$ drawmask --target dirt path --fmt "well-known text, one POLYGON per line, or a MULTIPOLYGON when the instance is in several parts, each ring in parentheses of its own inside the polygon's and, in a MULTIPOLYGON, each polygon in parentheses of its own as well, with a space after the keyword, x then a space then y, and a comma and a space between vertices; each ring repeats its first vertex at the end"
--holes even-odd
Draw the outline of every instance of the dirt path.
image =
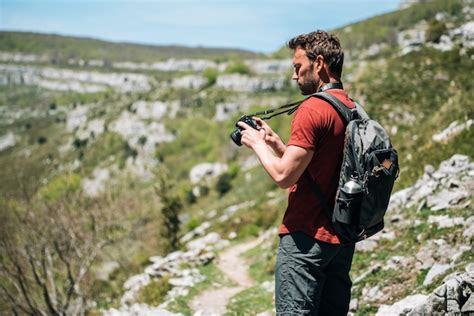
POLYGON ((232 297, 241 291, 254 285, 254 282, 248 274, 248 265, 244 259, 240 257, 241 254, 257 246, 262 240, 259 238, 245 243, 239 244, 229 248, 220 254, 217 259, 217 266, 225 276, 238 285, 234 287, 223 287, 206 290, 191 301, 190 306, 197 315, 209 316, 222 315, 226 312, 226 306, 230 298, 232 297))

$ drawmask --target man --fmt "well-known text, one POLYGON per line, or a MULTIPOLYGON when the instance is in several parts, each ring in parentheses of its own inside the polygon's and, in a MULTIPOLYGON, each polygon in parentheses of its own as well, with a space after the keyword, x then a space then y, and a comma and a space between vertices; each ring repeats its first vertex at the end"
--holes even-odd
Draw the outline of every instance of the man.
MULTIPOLYGON (((342 119, 329 103, 317 98, 313 97, 303 102, 296 112, 292 122, 290 138, 286 146, 278 135, 264 122, 258 118, 254 118, 263 129, 256 130, 241 122, 239 124, 242 128, 242 143, 253 150, 270 177, 282 188, 289 188, 288 206, 279 230, 280 238, 275 272, 276 284, 275 300, 277 315, 347 315, 350 300, 351 282, 349 275, 355 245, 342 245, 335 233, 320 201, 311 188, 315 181, 329 201, 334 201, 342 159, 345 130, 345 126, 342 119)), ((338 38, 323 31, 318 31, 297 36, 289 41, 288 46, 294 50, 293 62, 294 72, 292 79, 296 81, 303 95, 309 95, 323 90, 333 95, 350 108, 355 107, 340 83, 344 56, 338 38)))

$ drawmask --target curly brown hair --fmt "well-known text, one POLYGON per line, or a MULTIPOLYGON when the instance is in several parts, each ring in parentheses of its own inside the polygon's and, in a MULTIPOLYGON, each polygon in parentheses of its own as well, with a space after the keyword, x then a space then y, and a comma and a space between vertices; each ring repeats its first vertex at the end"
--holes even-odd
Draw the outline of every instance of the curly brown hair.
POLYGON ((338 38, 334 35, 318 29, 317 31, 299 35, 291 39, 288 43, 288 47, 291 49, 295 49, 299 47, 306 51, 306 54, 310 61, 314 61, 318 55, 323 56, 325 62, 328 66, 332 74, 340 78, 342 73, 344 54, 338 38))

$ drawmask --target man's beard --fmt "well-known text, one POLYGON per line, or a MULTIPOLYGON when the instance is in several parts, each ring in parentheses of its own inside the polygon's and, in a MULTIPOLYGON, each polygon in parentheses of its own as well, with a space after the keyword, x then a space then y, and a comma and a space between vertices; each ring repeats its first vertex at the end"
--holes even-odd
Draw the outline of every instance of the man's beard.
POLYGON ((303 81, 303 83, 299 84, 298 85, 302 95, 309 95, 313 94, 317 92, 317 81, 312 78, 308 78, 303 81))
POLYGON ((298 83, 298 86, 303 96, 304 95, 308 95, 313 94, 317 92, 317 88, 318 84, 317 80, 316 80, 309 74, 313 71, 310 71, 307 76, 304 77, 302 83, 298 83))

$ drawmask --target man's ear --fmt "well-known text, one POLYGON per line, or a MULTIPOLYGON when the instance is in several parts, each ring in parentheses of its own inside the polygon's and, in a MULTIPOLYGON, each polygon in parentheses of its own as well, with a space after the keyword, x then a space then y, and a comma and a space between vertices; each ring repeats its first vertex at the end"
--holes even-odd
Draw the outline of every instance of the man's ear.
POLYGON ((317 55, 317 56, 314 62, 315 66, 315 71, 319 73, 324 67, 324 57, 321 55, 317 55))

